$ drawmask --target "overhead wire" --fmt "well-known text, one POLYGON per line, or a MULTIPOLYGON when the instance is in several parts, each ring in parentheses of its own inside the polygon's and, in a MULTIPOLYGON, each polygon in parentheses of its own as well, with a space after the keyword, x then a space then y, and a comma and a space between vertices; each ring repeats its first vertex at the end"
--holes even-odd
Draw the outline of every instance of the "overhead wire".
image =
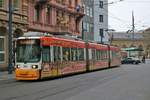
MULTIPOLYGON (((125 24, 124 22, 126 21, 124 20, 123 20, 118 17, 114 17, 114 15, 115 14, 110 13, 110 11, 107 12, 112 15, 113 15, 113 16, 109 16, 112 18, 117 20, 125 24)), ((134 0, 130 1, 124 0, 122 1, 131 2, 138 2, 136 3, 141 2, 146 2, 150 3, 150 1, 148 0, 134 0)), ((140 23, 144 20, 148 20, 149 19, 144 17, 144 19, 142 20, 137 21, 135 24, 137 27, 137 25, 140 26, 140 23)), ((141 25, 143 27, 144 26, 148 26, 144 24, 141 25)), ((133 25, 127 25, 131 27, 133 25)), ((107 11, 106 9, 105 11, 107 11)), ((148 15, 149 15, 149 14, 148 13, 148 15)))
MULTIPOLYGON (((104 8, 103 9, 104 11, 107 16, 109 16, 109 17, 114 19, 120 22, 126 26, 127 26, 128 29, 130 26, 130 29, 132 25, 127 24, 132 22, 125 20, 118 17, 115 16, 117 15, 115 15, 108 10, 104 8), (109 14, 108 15, 108 13, 109 13, 109 14)), ((142 1, 146 2, 149 2, 150 4, 150 1, 146 0, 134 0, 130 1, 126 0, 119 0, 117 1, 113 1, 106 4, 108 5, 115 4, 122 1, 131 2, 144 2, 142 1)), ((136 21, 135 25, 139 25, 140 22, 141 24, 141 20, 137 22, 136 21)), ((144 26, 146 25, 142 25, 140 26, 144 26)), ((106 5, 105 3, 104 6, 106 5)), ((97 13, 99 13, 98 11, 97 13)))

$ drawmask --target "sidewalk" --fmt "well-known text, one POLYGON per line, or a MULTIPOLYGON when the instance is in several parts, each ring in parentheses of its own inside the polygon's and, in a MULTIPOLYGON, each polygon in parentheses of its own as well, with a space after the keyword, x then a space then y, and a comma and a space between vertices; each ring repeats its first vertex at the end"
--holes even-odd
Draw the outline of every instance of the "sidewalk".
POLYGON ((15 79, 15 75, 13 71, 13 74, 8 74, 8 71, 3 71, 1 72, 0 70, 0 81, 3 80, 15 79))

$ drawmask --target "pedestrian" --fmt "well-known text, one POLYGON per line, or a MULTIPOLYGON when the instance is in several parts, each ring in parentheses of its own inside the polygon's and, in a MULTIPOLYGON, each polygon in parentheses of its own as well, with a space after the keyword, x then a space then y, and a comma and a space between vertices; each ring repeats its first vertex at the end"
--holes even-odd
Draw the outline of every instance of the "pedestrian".
POLYGON ((142 62, 145 63, 145 54, 142 59, 142 62))

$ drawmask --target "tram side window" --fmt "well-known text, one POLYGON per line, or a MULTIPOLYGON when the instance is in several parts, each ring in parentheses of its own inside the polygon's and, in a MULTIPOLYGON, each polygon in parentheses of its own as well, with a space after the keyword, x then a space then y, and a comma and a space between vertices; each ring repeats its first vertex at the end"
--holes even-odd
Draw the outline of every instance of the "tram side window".
POLYGON ((56 46, 53 47, 54 60, 55 61, 60 61, 61 59, 61 54, 60 47, 56 46))
POLYGON ((105 58, 107 61, 108 58, 107 51, 105 51, 105 58))
POLYGON ((50 62, 51 60, 50 51, 50 47, 43 47, 42 52, 42 61, 45 62, 50 62))
POLYGON ((73 61, 77 61, 78 59, 77 52, 77 48, 71 48, 71 60, 73 61))
POLYGON ((118 53, 114 51, 112 53, 112 57, 114 58, 119 57, 119 53, 118 53))
POLYGON ((102 51, 101 56, 102 60, 103 60, 107 59, 106 55, 107 57, 107 51, 102 51))
POLYGON ((79 48, 78 51, 78 53, 79 61, 83 61, 84 59, 84 49, 79 48))
POLYGON ((107 57, 107 51, 104 51, 104 58, 106 61, 107 57))
POLYGON ((100 60, 101 56, 101 54, 100 50, 96 50, 96 56, 97 60, 100 60))
POLYGON ((121 58, 121 56, 120 52, 117 52, 117 58, 121 58))
POLYGON ((96 59, 95 56, 96 56, 95 53, 95 49, 92 49, 92 59, 95 60, 96 59))
POLYGON ((69 61, 70 59, 70 48, 63 48, 62 53, 63 51, 63 61, 69 61))

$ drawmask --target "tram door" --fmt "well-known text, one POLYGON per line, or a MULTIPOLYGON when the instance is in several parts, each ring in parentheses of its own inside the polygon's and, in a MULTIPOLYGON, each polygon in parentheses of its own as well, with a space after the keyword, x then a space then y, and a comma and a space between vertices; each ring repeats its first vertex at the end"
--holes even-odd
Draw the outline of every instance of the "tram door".
POLYGON ((61 75, 61 68, 62 54, 62 47, 58 46, 53 46, 52 51, 51 49, 52 57, 51 55, 52 61, 51 65, 53 66, 51 66, 52 70, 52 74, 53 76, 57 76, 61 75))
POLYGON ((41 74, 41 78, 53 76, 52 72, 52 68, 51 63, 52 63, 51 54, 51 47, 49 46, 43 46, 42 51, 42 65, 41 74))
POLYGON ((42 50, 42 69, 41 76, 44 77, 52 77, 59 76, 60 74, 61 59, 61 55, 62 55, 61 51, 61 47, 57 46, 44 46, 42 50))

